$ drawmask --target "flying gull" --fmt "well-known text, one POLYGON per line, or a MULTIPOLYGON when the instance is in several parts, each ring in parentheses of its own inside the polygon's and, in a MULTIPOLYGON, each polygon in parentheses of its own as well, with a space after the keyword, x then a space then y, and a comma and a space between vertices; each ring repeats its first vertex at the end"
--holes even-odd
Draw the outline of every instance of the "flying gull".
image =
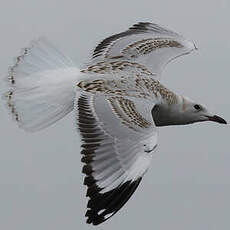
POLYGON ((86 215, 88 224, 99 225, 112 216, 125 204, 135 191, 149 167, 154 152, 157 146, 158 127, 172 125, 182 125, 205 121, 213 121, 226 124, 224 119, 211 113, 202 105, 193 101, 186 97, 175 93, 161 84, 160 79, 162 71, 167 63, 180 56, 188 54, 197 49, 193 42, 172 31, 152 23, 137 23, 124 32, 113 35, 105 39, 96 47, 90 60, 83 68, 79 69, 70 58, 64 55, 44 37, 32 42, 28 48, 23 49, 21 55, 17 57, 15 63, 9 70, 7 81, 9 85, 9 90, 4 96, 7 102, 7 106, 20 127, 27 131, 35 132, 47 127, 60 119, 73 110, 75 111, 76 125, 80 134, 82 143, 81 147, 82 161, 84 165, 82 170, 85 175, 84 184, 88 186, 87 194, 89 198, 86 215))

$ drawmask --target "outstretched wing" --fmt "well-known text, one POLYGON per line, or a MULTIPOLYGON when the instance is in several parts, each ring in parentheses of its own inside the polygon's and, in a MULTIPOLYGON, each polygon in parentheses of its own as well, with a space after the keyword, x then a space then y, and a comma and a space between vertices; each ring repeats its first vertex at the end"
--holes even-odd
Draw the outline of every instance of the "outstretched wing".
POLYGON ((87 195, 89 198, 86 215, 87 219, 87 223, 91 223, 97 225, 105 221, 117 212, 128 200, 135 191, 148 168, 152 157, 152 154, 157 145, 157 131, 151 117, 151 109, 150 105, 136 99, 117 96, 111 96, 82 94, 77 92, 75 104, 77 120, 77 125, 82 138, 82 160, 85 164, 82 172, 86 174, 84 184, 88 186, 87 195))
MULTIPOLYGON (((137 63, 145 67, 153 74, 159 77, 161 72, 166 64, 177 57, 190 53, 192 50, 196 49, 194 43, 187 40, 182 36, 174 32, 160 26, 156 24, 150 23, 145 23, 141 22, 130 27, 127 31, 116 34, 109 37, 103 40, 94 50, 92 60, 89 65, 90 66, 103 62, 111 63, 118 62, 118 64, 123 61, 127 66, 130 63, 137 63)), ((115 68, 117 64, 115 64, 115 68)))

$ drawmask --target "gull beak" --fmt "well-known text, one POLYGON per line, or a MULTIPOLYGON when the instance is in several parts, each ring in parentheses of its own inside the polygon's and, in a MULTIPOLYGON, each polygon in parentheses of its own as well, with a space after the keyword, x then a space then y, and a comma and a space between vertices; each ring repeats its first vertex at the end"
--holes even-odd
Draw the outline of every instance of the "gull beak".
POLYGON ((207 116, 209 121, 212 121, 223 124, 227 124, 227 122, 222 118, 216 115, 212 116, 207 116))

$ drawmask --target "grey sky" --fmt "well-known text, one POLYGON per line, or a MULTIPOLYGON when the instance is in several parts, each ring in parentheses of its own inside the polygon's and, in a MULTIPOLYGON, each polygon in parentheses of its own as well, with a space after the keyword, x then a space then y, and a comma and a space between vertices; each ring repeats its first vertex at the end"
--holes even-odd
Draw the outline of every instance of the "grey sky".
MULTIPOLYGON (((17 56, 21 48, 27 46, 30 40, 45 35, 64 52, 72 58, 79 66, 87 61, 91 51, 100 40, 109 35, 124 30, 129 26, 139 21, 155 22, 174 30, 195 42, 199 50, 191 55, 181 58, 169 64, 164 72, 163 82, 167 87, 206 105, 210 109, 230 122, 229 93, 229 57, 230 45, 229 18, 230 0, 196 0, 128 1, 116 0, 84 1, 72 0, 60 1, 42 0, 38 1, 26 0, 14 1, 4 1, 0 9, 0 27, 1 31, 0 56, 0 75, 5 76, 13 57, 17 56)), ((126 206, 110 220, 101 225, 96 229, 140 229, 144 227, 159 230, 171 229, 184 230, 203 230, 230 229, 229 215, 230 211, 230 181, 229 126, 207 123, 176 127, 160 128, 159 146, 151 167, 138 189, 126 206)), ((0 103, 1 136, 0 165, 0 229, 11 230, 90 229, 94 227, 85 224, 84 214, 86 207, 85 188, 82 184, 83 178, 80 161, 79 138, 75 130, 73 113, 53 126, 39 133, 29 134, 17 128, 16 124, 10 119, 2 103, 0 103)))

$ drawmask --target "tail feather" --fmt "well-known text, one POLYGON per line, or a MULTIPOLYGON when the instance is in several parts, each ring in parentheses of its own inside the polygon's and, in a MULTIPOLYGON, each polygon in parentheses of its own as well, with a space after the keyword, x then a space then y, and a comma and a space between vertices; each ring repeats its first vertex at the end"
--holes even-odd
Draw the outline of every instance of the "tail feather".
POLYGON ((72 60, 64 55, 57 49, 45 38, 41 38, 32 42, 29 48, 23 49, 22 54, 16 58, 15 64, 9 69, 9 73, 7 79, 9 83, 9 91, 3 96, 7 101, 7 105, 20 127, 28 131, 38 131, 54 123, 73 110, 74 99, 75 95, 74 89, 74 85, 79 76, 80 72, 72 60))

